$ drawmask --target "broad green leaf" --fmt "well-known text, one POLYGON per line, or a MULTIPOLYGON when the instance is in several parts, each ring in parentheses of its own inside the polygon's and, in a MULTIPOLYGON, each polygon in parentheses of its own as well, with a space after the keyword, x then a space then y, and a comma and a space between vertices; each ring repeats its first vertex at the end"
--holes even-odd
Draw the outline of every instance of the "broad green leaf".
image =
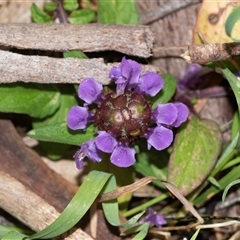
MULTIPOLYGON (((33 129, 41 128, 42 127, 55 124, 56 123, 61 123, 65 121, 66 121, 67 115, 69 110, 73 105, 77 105, 78 103, 75 97, 72 95, 70 90, 74 90, 72 89, 74 88, 68 89, 69 85, 63 85, 61 87, 60 106, 53 116, 52 114, 51 116, 44 119, 45 120, 34 119, 32 125, 33 123, 33 129)), ((47 157, 51 159, 56 160, 60 159, 70 147, 68 144, 64 144, 53 142, 40 142, 40 146, 43 150, 47 157)))
POLYGON ((121 1, 123 0, 113 0, 109 1, 103 0, 98 0, 98 23, 107 24, 138 24, 139 22, 139 15, 137 9, 135 0, 121 1))
POLYGON ((68 19, 71 22, 69 23, 76 24, 84 24, 89 23, 93 21, 95 16, 95 12, 93 10, 89 9, 82 9, 75 11, 71 13, 68 19))
POLYGON ((172 75, 168 74, 164 74, 160 75, 163 77, 164 82, 164 86, 162 90, 154 97, 150 100, 153 102, 153 108, 155 108, 159 102, 162 103, 166 103, 170 101, 174 94, 176 90, 177 83, 177 79, 172 75))
POLYGON ((38 140, 45 141, 56 142, 79 146, 80 145, 85 142, 95 137, 95 127, 92 125, 88 126, 88 127, 85 132, 82 130, 74 131, 68 128, 66 122, 55 124, 54 124, 29 131, 28 134, 29 136, 38 140))
POLYGON ((222 138, 221 137, 221 133, 218 126, 215 122, 208 120, 201 120, 195 117, 186 124, 183 125, 175 140, 172 153, 170 159, 168 171, 168 181, 172 183, 180 190, 183 195, 187 195, 199 186, 210 173, 214 166, 216 162, 221 149, 222 138))
POLYGON ((224 202, 226 198, 227 193, 231 187, 235 185, 240 183, 240 179, 238 179, 234 181, 227 185, 225 189, 224 190, 222 197, 222 202, 224 202))
POLYGON ((235 34, 233 32, 235 26, 239 29, 238 25, 239 24, 240 16, 240 6, 239 6, 235 8, 228 17, 225 23, 225 28, 226 34, 234 40, 234 41, 239 42, 240 40, 239 30, 238 31, 237 29, 236 34, 238 35, 234 36, 235 34))
POLYGON ((49 11, 47 12, 52 12, 56 10, 58 6, 57 2, 47 2, 45 3, 44 4, 44 10, 49 11))
POLYGON ((63 0, 63 6, 65 10, 69 11, 73 11, 77 9, 79 7, 78 0, 63 0))
POLYGON ((73 58, 86 59, 88 58, 84 53, 78 50, 70 50, 72 51, 64 52, 63 54, 65 59, 66 58, 73 58))
POLYGON ((0 84, 0 112, 15 113, 22 113, 30 115, 31 117, 42 118, 46 117, 53 114, 58 108, 60 104, 60 94, 57 88, 53 85, 42 84, 24 83, 13 83, 9 84, 0 84))
POLYGON ((111 176, 112 175, 107 173, 96 171, 91 171, 87 176, 75 195, 65 209, 61 214, 53 223, 43 230, 31 236, 30 235, 30 239, 45 239, 52 238, 58 236, 72 228, 85 214, 89 209, 99 194, 102 190, 104 186, 111 176))
POLYGON ((43 11, 34 3, 33 3, 31 7, 31 14, 32 18, 35 23, 48 23, 53 22, 52 18, 48 14, 43 11))
POLYGON ((212 186, 205 191, 194 200, 194 205, 198 205, 203 203, 211 198, 224 189, 231 183, 237 179, 239 179, 240 177, 240 166, 236 166, 236 167, 232 169, 233 170, 229 172, 223 177, 219 180, 218 181, 221 188, 218 188, 212 185, 212 186))

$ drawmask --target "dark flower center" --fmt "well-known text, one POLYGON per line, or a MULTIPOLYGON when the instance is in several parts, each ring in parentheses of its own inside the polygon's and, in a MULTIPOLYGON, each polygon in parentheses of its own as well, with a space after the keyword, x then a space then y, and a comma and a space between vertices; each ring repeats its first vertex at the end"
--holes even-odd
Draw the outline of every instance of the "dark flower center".
POLYGON ((147 130, 149 126, 151 118, 151 103, 144 98, 141 94, 129 91, 128 91, 123 94, 118 96, 114 93, 108 94, 105 99, 97 110, 95 115, 94 122, 99 130, 103 130, 110 133, 114 135, 118 141, 126 142, 131 143, 135 142, 138 138, 142 137, 147 130))

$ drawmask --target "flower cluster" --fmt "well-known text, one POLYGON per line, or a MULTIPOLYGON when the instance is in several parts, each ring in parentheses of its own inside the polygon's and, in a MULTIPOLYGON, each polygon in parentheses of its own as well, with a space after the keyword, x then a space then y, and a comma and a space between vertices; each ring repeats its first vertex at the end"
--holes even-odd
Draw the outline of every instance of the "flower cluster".
POLYGON ((98 134, 95 140, 90 140, 82 145, 74 156, 76 164, 79 169, 83 167, 83 159, 86 157, 95 162, 100 162, 102 158, 100 153, 103 152, 111 154, 110 161, 115 165, 119 167, 128 167, 134 164, 135 160, 135 151, 133 147, 136 142, 141 138, 147 138, 148 150, 152 147, 158 150, 162 150, 168 147, 173 141, 173 133, 171 128, 180 126, 187 119, 189 112, 188 108, 182 103, 170 103, 164 104, 158 103, 157 107, 152 110, 152 103, 144 97, 147 96, 154 97, 163 87, 164 83, 162 78, 157 74, 153 72, 147 72, 141 75, 141 67, 137 62, 123 58, 118 67, 113 67, 110 72, 109 77, 113 80, 116 85, 116 91, 105 91, 102 85, 92 78, 87 78, 83 80, 78 89, 78 96, 85 102, 83 106, 75 106, 70 109, 67 120, 68 127, 75 131, 79 129, 86 130, 88 123, 92 123, 98 128, 98 134))

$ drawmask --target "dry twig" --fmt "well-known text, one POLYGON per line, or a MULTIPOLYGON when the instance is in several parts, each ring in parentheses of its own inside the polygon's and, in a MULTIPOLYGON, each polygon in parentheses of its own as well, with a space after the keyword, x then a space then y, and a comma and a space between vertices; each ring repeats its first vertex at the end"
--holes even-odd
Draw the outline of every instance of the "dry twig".
POLYGON ((148 26, 115 25, 93 24, 25 24, 0 24, 0 45, 14 47, 21 49, 34 49, 56 51, 80 50, 84 52, 93 52, 110 50, 117 51, 126 54, 146 58, 150 57, 154 39, 153 34, 148 26))

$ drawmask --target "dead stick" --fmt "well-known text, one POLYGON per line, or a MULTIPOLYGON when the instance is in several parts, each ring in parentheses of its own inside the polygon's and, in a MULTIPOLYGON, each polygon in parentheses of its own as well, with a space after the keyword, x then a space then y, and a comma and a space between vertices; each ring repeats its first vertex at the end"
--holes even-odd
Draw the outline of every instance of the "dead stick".
MULTIPOLYGON (((88 77, 92 77, 103 84, 109 84, 110 80, 108 77, 110 69, 115 65, 116 67, 119 63, 111 64, 112 63, 105 64, 103 58, 93 59, 84 59, 68 58, 64 59, 39 56, 27 56, 23 55, 0 50, 0 64, 1 74, 0 83, 23 82, 48 83, 74 83, 79 84, 81 80, 88 77)), ((143 71, 152 71, 156 72, 158 70, 156 67, 149 65, 143 65, 142 67, 143 71)))
POLYGON ((55 51, 81 50, 84 52, 93 52, 111 50, 120 52, 128 55, 132 55, 140 57, 147 58, 151 56, 151 52, 154 40, 153 34, 148 26, 137 25, 139 26, 122 25, 87 24, 0 24, 0 45, 19 48, 22 49, 35 49, 55 51))
MULTIPOLYGON (((50 205, 43 199, 33 192, 28 189, 20 182, 15 179, 5 172, 0 170, 0 207, 22 222, 33 230, 37 231, 41 231, 53 222, 60 214, 54 207, 50 205)), ((74 229, 76 230, 66 237, 62 237, 58 239, 75 240, 81 239, 92 240, 92 239, 88 234, 84 232, 80 229, 74 229)))
POLYGON ((231 43, 227 43, 219 44, 217 43, 213 44, 193 45, 188 46, 188 50, 180 56, 182 57, 189 63, 193 63, 204 64, 208 62, 212 62, 224 60, 232 58, 235 58, 240 55, 240 43, 233 42, 231 43))

